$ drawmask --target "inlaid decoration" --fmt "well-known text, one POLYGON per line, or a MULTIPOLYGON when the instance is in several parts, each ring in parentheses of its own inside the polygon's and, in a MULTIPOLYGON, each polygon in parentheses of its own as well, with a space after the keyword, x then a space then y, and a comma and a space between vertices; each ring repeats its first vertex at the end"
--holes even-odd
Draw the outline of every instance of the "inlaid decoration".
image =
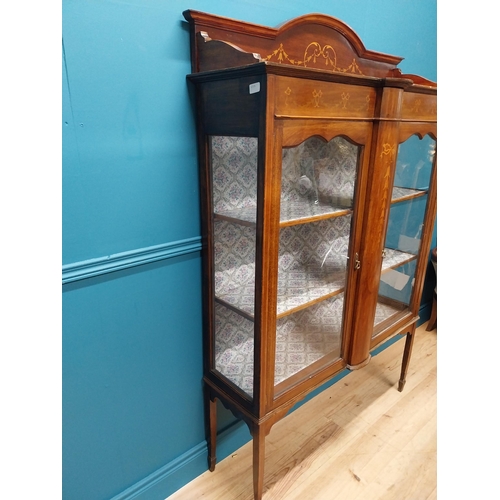
POLYGON ((437 113, 437 100, 435 95, 429 95, 406 93, 403 96, 401 115, 403 119, 418 117, 423 120, 428 121, 435 121, 437 113))
POLYGON ((322 95, 322 91, 321 90, 317 91, 318 90, 313 90, 312 95, 313 95, 313 99, 314 107, 319 107, 319 105, 320 99, 322 95))
POLYGON ((314 40, 305 49, 302 60, 291 57, 285 49, 282 43, 270 54, 262 58, 263 61, 272 61, 305 67, 312 65, 318 66, 318 63, 324 63, 325 69, 334 72, 352 73, 362 75, 363 74, 355 58, 354 58, 349 66, 343 68, 337 65, 337 55, 335 49, 329 44, 322 45, 314 40))
POLYGON ((345 109, 347 108, 347 104, 350 97, 349 93, 342 93, 341 98, 343 105, 341 106, 345 109))
POLYGON ((415 99, 414 103, 413 104, 412 111, 415 113, 419 113, 420 109, 421 105, 422 107, 422 103, 421 99, 415 99))
POLYGON ((388 143, 384 143, 382 146, 382 150, 380 154, 380 157, 389 156, 390 161, 391 160, 393 159, 396 152, 396 145, 392 145, 388 143))
POLYGON ((284 77, 278 81, 278 95, 276 111, 276 116, 290 116, 299 117, 302 113, 306 117, 320 116, 325 117, 347 116, 351 113, 358 117, 371 117, 374 111, 375 89, 362 87, 352 88, 352 86, 340 84, 333 88, 327 83, 319 81, 312 81, 305 83, 297 79, 284 77))
POLYGON ((367 95, 365 99, 366 103, 366 110, 367 112, 370 108, 372 99, 370 95, 367 95))
POLYGON ((394 146, 386 143, 383 147, 380 157, 386 157, 381 166, 384 170, 384 174, 380 193, 380 197, 382 201, 377 222, 375 238, 382 238, 384 230, 384 223, 386 210, 385 207, 393 193, 390 190, 391 157, 388 155, 394 154, 393 150, 394 146))

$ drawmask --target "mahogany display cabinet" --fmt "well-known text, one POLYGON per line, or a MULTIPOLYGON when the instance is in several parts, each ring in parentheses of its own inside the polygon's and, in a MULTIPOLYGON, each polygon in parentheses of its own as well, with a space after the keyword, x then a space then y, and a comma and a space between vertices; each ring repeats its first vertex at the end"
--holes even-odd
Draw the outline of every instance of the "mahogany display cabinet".
POLYGON ((402 74, 397 67, 402 58, 367 50, 354 31, 336 18, 319 14, 303 15, 275 29, 190 10, 183 13, 190 26, 192 73, 187 77, 194 89, 201 191, 204 331, 204 376, 209 469, 216 467, 216 399, 247 423, 253 438, 254 497, 259 500, 263 494, 265 438, 272 426, 300 400, 344 369, 357 370, 370 362, 370 351, 393 335, 406 334, 399 391, 403 389, 409 364, 436 213, 437 84, 418 76, 402 74))

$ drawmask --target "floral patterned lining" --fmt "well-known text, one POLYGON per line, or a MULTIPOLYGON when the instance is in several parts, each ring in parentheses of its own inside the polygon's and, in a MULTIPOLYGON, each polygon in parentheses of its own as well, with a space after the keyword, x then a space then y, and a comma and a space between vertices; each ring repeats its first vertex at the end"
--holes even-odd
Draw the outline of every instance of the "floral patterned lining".
MULTIPOLYGON (((312 223, 282 228, 280 235, 277 314, 280 315, 293 310, 326 295, 340 291, 345 285, 345 277, 349 242, 350 216, 346 216, 312 223)), ((215 224, 215 288, 216 296, 251 316, 254 314, 255 276, 255 232, 254 228, 216 219, 215 224)))
MULTIPOLYGON (((278 384, 328 354, 340 355, 343 302, 343 293, 333 298, 323 301, 313 306, 278 320, 276 335, 276 362, 274 383, 278 384)), ((215 304, 215 368, 252 398, 253 392, 254 334, 254 326, 252 322, 220 304, 215 304)))
MULTIPOLYGON (((358 147, 341 137, 337 137, 328 142, 316 137, 311 137, 296 147, 284 148, 282 158, 281 222, 297 220, 340 211, 352 207, 358 154, 358 147)), ((249 222, 256 222, 257 167, 258 140, 254 137, 211 136, 211 148, 214 212, 219 214, 249 222)))
POLYGON ((257 163, 258 139, 254 137, 243 137, 211 136, 212 182, 214 212, 228 214, 245 208, 246 218, 250 217, 255 222, 257 190, 257 163))

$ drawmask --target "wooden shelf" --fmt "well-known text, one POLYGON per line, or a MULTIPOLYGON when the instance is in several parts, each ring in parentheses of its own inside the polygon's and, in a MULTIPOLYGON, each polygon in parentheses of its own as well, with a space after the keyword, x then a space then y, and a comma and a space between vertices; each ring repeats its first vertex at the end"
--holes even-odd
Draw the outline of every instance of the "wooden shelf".
POLYGON ((247 208, 243 208, 228 210, 221 211, 214 213, 215 219, 224 220, 237 224, 255 227, 256 225, 256 207, 249 207, 247 208))
MULTIPOLYGON (((337 207, 330 204, 320 202, 316 203, 310 200, 302 200, 300 201, 282 203, 280 217, 280 227, 285 227, 293 225, 309 223, 331 218, 353 214, 351 207, 337 207)), ((220 210, 213 215, 217 219, 224 220, 242 225, 251 226, 256 226, 256 207, 246 207, 228 210, 220 210)))
MULTIPOLYGON (((340 260, 336 263, 327 262, 323 267, 317 266, 309 266, 287 271, 281 270, 279 274, 277 309, 278 319, 286 316, 343 292, 345 285, 346 266, 347 256, 342 264, 340 260)), ((216 301, 230 308, 244 317, 253 321, 254 315, 254 280, 249 280, 243 286, 228 288, 216 294, 216 301)))
POLYGON ((282 203, 280 211, 280 226, 283 227, 299 224, 303 224, 340 216, 348 215, 352 213, 351 207, 340 207, 320 201, 316 202, 312 200, 304 199, 300 201, 282 203))
POLYGON ((420 189, 415 189, 407 188, 396 186, 394 186, 392 193, 392 197, 391 202, 392 204, 410 200, 416 198, 423 196, 427 194, 428 190, 420 189))
MULTIPOLYGON (((278 281, 277 317, 281 318, 339 294, 344 291, 345 283, 347 256, 337 256, 335 260, 325 262, 325 266, 306 266, 289 270, 280 270, 278 281)), ((216 300, 249 320, 253 321, 254 315, 254 290, 255 285, 253 277, 240 286, 231 286, 216 293, 216 300)), ((383 260, 382 273, 400 266, 416 259, 416 255, 387 248, 383 260)), ((253 265, 247 265, 245 275, 252 275, 253 265)))

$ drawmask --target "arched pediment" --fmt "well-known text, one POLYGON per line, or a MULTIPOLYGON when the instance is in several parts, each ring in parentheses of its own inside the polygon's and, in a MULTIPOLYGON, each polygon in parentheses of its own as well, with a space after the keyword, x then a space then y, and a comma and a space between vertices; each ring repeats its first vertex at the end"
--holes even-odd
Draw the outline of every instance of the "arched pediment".
POLYGON ((243 64, 248 64, 252 61, 244 55, 251 55, 255 61, 262 61, 279 64, 329 71, 384 78, 393 76, 402 58, 368 50, 358 35, 345 23, 334 17, 322 14, 307 14, 288 21, 276 28, 272 28, 190 10, 184 12, 184 16, 191 26, 191 35, 194 41, 194 50, 192 54, 193 72, 231 67, 236 64, 234 57, 226 58, 230 63, 224 63, 225 57, 212 57, 215 51, 203 45, 210 43, 217 45, 227 54, 231 50, 237 51, 236 58, 241 58, 243 64), (221 42, 228 46, 222 47, 221 42))

